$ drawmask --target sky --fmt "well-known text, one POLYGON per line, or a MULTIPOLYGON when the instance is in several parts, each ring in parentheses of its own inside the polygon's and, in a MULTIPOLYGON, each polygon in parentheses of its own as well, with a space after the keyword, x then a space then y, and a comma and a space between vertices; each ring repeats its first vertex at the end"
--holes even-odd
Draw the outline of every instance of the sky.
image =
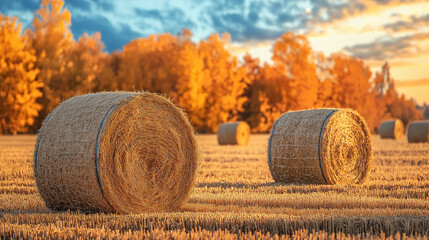
MULTIPOLYGON (((159 33, 171 33, 175 35, 184 27, 193 31, 193 41, 198 41, 216 33, 228 32, 231 36, 231 51, 240 58, 247 52, 265 62, 269 62, 272 54, 271 49, 274 42, 284 33, 289 31, 307 36, 313 49, 326 55, 340 51, 364 60, 373 72, 380 71, 382 65, 388 60, 391 68, 391 75, 395 80, 397 90, 421 104, 425 102, 429 104, 429 0, 273 0, 269 1, 257 0, 216 0, 212 1, 196 0, 177 0, 173 1, 161 0, 65 0, 65 7, 71 12, 72 18, 71 30, 76 39, 85 32, 91 34, 99 31, 107 52, 119 50, 133 39, 159 33)), ((13 15, 18 17, 24 28, 30 27, 34 11, 40 6, 40 0, 0 0, 0 13, 7 15, 13 15)))

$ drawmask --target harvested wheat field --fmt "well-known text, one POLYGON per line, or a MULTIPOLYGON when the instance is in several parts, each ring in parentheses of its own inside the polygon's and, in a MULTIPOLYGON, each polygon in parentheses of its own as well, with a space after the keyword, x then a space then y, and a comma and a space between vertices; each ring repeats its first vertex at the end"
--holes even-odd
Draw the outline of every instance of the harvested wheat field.
POLYGON ((173 212, 155 212, 129 215, 98 213, 88 214, 77 212, 56 212, 46 207, 37 190, 34 176, 32 155, 36 138, 34 135, 14 136, 0 136, 0 238, 51 238, 55 239, 72 238, 99 238, 103 239, 120 238, 140 239, 144 237, 155 239, 173 238, 188 239, 238 239, 260 239, 269 238, 278 239, 301 238, 371 238, 375 239, 407 237, 421 239, 428 239, 429 233, 429 143, 408 143, 407 139, 397 140, 381 140, 379 136, 373 136, 374 146, 374 159, 370 176, 367 182, 361 185, 342 186, 338 185, 313 185, 281 184, 275 183, 270 173, 267 161, 268 134, 252 135, 248 146, 218 146, 216 135, 201 135, 197 137, 202 153, 195 186, 187 203, 180 209, 173 212))

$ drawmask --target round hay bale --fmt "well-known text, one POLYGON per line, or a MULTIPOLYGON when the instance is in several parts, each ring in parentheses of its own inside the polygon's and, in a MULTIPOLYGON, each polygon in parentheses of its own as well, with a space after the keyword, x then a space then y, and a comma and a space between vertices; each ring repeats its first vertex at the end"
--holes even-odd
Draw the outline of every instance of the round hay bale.
POLYGON ((362 183, 368 178, 373 158, 372 136, 364 119, 357 112, 347 109, 315 109, 309 110, 289 112, 284 114, 274 123, 269 140, 268 149, 268 161, 270 170, 273 177, 277 182, 286 183, 307 183, 330 184, 355 184, 362 183))
POLYGON ((199 155, 194 131, 183 111, 163 96, 151 93, 105 92, 72 97, 62 103, 46 118, 38 134, 34 157, 34 173, 37 186, 42 197, 49 208, 56 210, 70 210, 97 211, 123 213, 136 213, 152 211, 170 211, 178 208, 187 200, 194 183, 199 155))
POLYGON ((247 145, 249 141, 250 135, 250 127, 246 122, 242 121, 238 121, 236 122, 230 122, 221 124, 218 129, 217 134, 218 141, 219 145, 247 145))
POLYGON ((425 142, 429 142, 429 120, 426 120, 422 121, 416 121, 411 123, 408 128, 407 134, 408 142, 411 143, 425 142))
POLYGON ((390 138, 399 140, 403 138, 404 131, 404 127, 402 121, 398 119, 396 120, 391 120, 385 121, 381 123, 379 129, 379 133, 381 138, 390 138))

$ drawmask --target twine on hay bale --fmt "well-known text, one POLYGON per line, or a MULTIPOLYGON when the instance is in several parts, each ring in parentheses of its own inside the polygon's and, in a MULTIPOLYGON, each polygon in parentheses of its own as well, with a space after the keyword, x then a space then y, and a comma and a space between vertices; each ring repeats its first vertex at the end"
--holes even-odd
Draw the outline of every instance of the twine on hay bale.
POLYGON ((42 197, 49 208, 56 210, 67 210, 100 211, 122 213, 137 213, 151 211, 170 211, 178 208, 187 200, 194 183, 199 155, 194 131, 183 111, 163 96, 150 93, 106 92, 76 96, 63 102, 46 118, 38 134, 34 158, 34 172, 37 186, 42 197))
POLYGON ((407 134, 408 142, 412 143, 423 142, 429 142, 429 120, 426 120, 422 121, 416 121, 411 123, 408 128, 407 134))
POLYGON ((381 123, 379 129, 379 133, 381 138, 390 138, 399 140, 403 138, 404 131, 404 127, 402 121, 398 119, 394 120, 391 120, 385 121, 381 123))
POLYGON ((247 145, 249 141, 250 135, 250 127, 246 122, 242 121, 238 121, 236 122, 232 122, 224 123, 220 125, 217 132, 218 144, 221 145, 247 145))
POLYGON ((290 112, 284 114, 274 123, 269 140, 268 151, 269 167, 273 177, 277 182, 286 183, 308 183, 331 184, 349 184, 362 183, 368 178, 373 158, 372 136, 365 121, 357 112, 347 109, 316 109, 290 112))

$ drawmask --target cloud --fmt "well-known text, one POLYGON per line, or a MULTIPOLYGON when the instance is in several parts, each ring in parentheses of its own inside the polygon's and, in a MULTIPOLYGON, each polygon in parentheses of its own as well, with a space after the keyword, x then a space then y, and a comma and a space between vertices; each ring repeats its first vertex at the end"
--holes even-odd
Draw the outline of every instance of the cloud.
POLYGON ((114 6, 111 2, 104 0, 74 0, 70 1, 66 1, 66 5, 72 10, 78 10, 82 12, 92 13, 94 9, 101 10, 107 12, 109 12, 114 11, 115 7, 114 6))
POLYGON ((96 32, 101 32, 101 41, 105 44, 106 48, 109 52, 120 49, 129 42, 133 39, 141 36, 142 35, 132 30, 130 26, 126 24, 122 24, 118 27, 116 27, 112 24, 110 20, 102 16, 87 16, 83 15, 78 17, 72 18, 72 22, 71 29, 75 36, 81 36, 85 32, 89 34, 92 34, 96 32))
POLYGON ((383 26, 385 30, 392 32, 408 31, 413 30, 418 30, 419 28, 427 26, 429 23, 429 14, 425 14, 427 15, 416 16, 412 16, 409 21, 406 21, 402 20, 392 23, 386 24, 383 26))
POLYGON ((152 33, 167 32, 174 34, 181 32, 182 28, 192 29, 196 28, 196 24, 190 19, 182 9, 178 8, 168 8, 162 11, 154 9, 143 9, 139 8, 134 10, 135 14, 136 14, 138 19, 145 25, 150 26, 152 33), (152 24, 155 23, 155 26, 152 24))
MULTIPOLYGON (((318 0, 298 1, 253 1, 249 0, 235 1, 219 0, 207 5, 201 13, 200 19, 206 22, 208 26, 212 28, 214 32, 229 32, 233 41, 243 42, 256 40, 261 41, 272 40, 277 38, 287 31, 304 32, 310 32, 314 29, 319 29, 322 24, 331 24, 333 21, 345 19, 354 15, 362 14, 369 10, 370 3, 366 1, 355 0, 343 1, 318 0)), ((403 0, 389 1, 380 1, 370 4, 383 5, 381 6, 396 4, 403 0)))
POLYGON ((319 23, 330 22, 348 17, 348 16, 364 12, 368 8, 365 4, 361 2, 353 0, 347 1, 335 2, 324 0, 312 0, 311 2, 313 6, 312 9, 312 17, 313 15, 312 23, 319 23))
POLYGON ((220 16, 214 15, 210 16, 213 27, 219 32, 226 32, 230 33, 233 40, 247 42, 245 41, 259 40, 274 39, 280 36, 284 31, 282 30, 274 30, 256 26, 251 20, 241 15, 237 14, 225 14, 220 16))
POLYGON ((343 49, 355 57, 367 60, 387 60, 392 58, 403 57, 407 57, 419 55, 426 52, 428 49, 424 46, 420 46, 418 43, 419 40, 425 40, 429 39, 429 33, 418 33, 416 34, 402 37, 394 38, 390 37, 377 39, 376 41, 369 43, 359 44, 343 49))
POLYGON ((256 1, 230 1, 224 0, 222 1, 215 1, 208 5, 201 13, 200 19, 204 20, 214 32, 226 32, 230 33, 232 40, 240 42, 262 41, 275 39, 279 37, 285 32, 295 30, 305 25, 305 21, 302 21, 306 11, 297 6, 297 2, 277 1, 272 2, 256 1))
MULTIPOLYGON (((249 43, 273 41, 289 30, 298 33, 312 32, 313 29, 323 29, 324 24, 331 24, 335 21, 347 18, 353 15, 363 14, 369 11, 375 6, 382 8, 396 4, 402 4, 403 0, 376 0, 371 2, 364 0, 333 1, 329 0, 315 0, 293 1, 275 0, 271 1, 253 0, 242 0, 232 1, 228 0, 206 1, 180 2, 173 4, 167 1, 160 0, 161 4, 144 4, 144 9, 138 1, 130 1, 125 8, 114 1, 104 0, 66 0, 66 6, 72 14, 72 32, 76 38, 80 36, 85 32, 91 33, 99 31, 109 51, 121 48, 120 43, 126 44, 135 37, 168 32, 175 34, 180 32, 182 28, 188 28, 201 38, 216 32, 229 32, 234 43, 249 43)), ((0 2, 0 12, 11 13, 27 12, 26 22, 31 22, 31 15, 39 6, 40 0, 5 0, 0 2)), ((403 29, 411 29, 416 26, 427 26, 429 19, 429 14, 412 18, 408 21, 399 21, 395 23, 385 24, 384 29, 394 32, 403 29)), ((364 48, 369 46, 351 46, 349 50, 366 57, 370 57, 364 48)), ((382 49, 390 44, 390 40, 377 42, 382 49)), ((400 47, 405 48, 412 46, 410 42, 402 40, 400 47)))

